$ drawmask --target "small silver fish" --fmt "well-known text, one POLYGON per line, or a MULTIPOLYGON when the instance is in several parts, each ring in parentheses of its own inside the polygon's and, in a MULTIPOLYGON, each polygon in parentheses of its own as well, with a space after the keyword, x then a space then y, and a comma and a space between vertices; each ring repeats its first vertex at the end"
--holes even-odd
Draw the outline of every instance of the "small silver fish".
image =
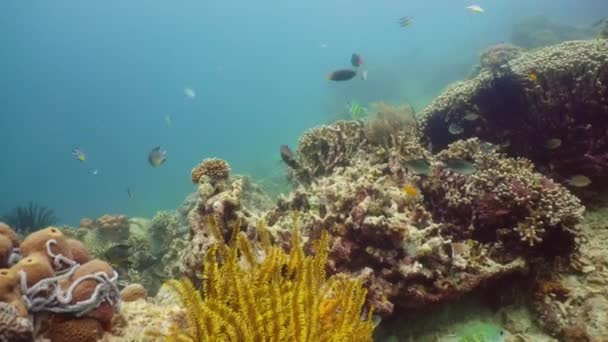
POLYGON ((546 148, 551 150, 559 148, 562 144, 562 140, 558 138, 553 138, 547 140, 544 145, 546 148))
POLYGON ((184 88, 184 93, 188 98, 193 99, 196 97, 196 93, 195 92, 192 88, 188 87, 184 88))
POLYGON ((465 175, 469 175, 475 172, 476 170, 474 164, 465 160, 459 159, 449 159, 444 162, 447 168, 451 171, 458 174, 465 175))
POLYGON ((448 126, 448 130, 450 134, 454 135, 458 135, 463 133, 464 131, 463 127, 459 124, 455 123, 453 123, 448 126))
POLYGON ((368 79, 368 70, 366 69, 361 71, 361 79, 365 81, 366 80, 368 79))
POLYGON ((164 118, 165 123, 167 127, 171 127, 173 123, 173 120, 171 115, 166 115, 164 118))
POLYGON ((161 151, 161 147, 157 146, 149 153, 148 157, 148 161, 153 167, 157 167, 161 165, 165 162, 166 158, 166 151, 161 151))
POLYGON ((94 169, 92 172, 92 176, 93 175, 95 176, 99 174, 99 170, 98 169, 94 169))
POLYGON ((572 176, 566 180, 566 183, 572 186, 577 187, 585 187, 589 186, 592 182, 590 178, 584 175, 579 174, 577 175, 572 176))
POLYGON ((478 119, 480 115, 474 112, 468 112, 463 118, 464 120, 469 121, 474 121, 478 119))
POLYGON ((129 188, 131 187, 127 187, 126 190, 127 194, 129 199, 132 199, 133 197, 133 193, 131 189, 129 188))

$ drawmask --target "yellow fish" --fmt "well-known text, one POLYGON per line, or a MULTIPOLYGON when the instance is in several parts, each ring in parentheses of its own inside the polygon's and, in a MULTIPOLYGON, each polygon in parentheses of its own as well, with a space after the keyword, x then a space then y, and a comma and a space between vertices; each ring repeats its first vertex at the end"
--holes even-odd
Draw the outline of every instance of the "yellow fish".
POLYGON ((413 186, 409 184, 407 184, 403 186, 402 191, 406 193, 409 196, 415 196, 418 194, 418 190, 413 186))
POLYGON ((538 80, 538 75, 536 73, 532 72, 528 74, 529 81, 530 80, 534 82, 537 82, 538 80))

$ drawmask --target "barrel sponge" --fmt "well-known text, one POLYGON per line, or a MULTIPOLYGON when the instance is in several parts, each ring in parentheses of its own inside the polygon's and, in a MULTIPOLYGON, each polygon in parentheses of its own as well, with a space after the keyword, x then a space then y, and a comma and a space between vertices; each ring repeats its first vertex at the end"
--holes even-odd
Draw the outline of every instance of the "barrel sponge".
POLYGON ((0 235, 3 235, 7 237, 12 241, 13 247, 19 247, 19 240, 17 235, 15 231, 11 229, 8 225, 3 222, 0 222, 0 235))
POLYGON ((46 255, 39 252, 35 252, 37 253, 32 253, 26 257, 20 260, 18 263, 10 268, 16 273, 20 271, 24 271, 27 276, 27 286, 31 287, 40 281, 44 279, 54 277, 55 273, 53 268, 46 255))
POLYGON ((73 260, 80 264, 84 264, 91 260, 90 255, 83 243, 81 241, 74 239, 68 239, 67 241, 70 251, 73 260))
POLYGON ((125 302, 130 302, 146 298, 147 292, 144 286, 140 284, 134 283, 135 284, 130 284, 124 288, 121 292, 121 299, 125 302))
MULTIPOLYGON (((69 282, 62 284, 62 287, 67 288, 81 277, 99 272, 105 272, 109 277, 113 277, 114 272, 111 266, 107 263, 98 259, 94 259, 79 267, 70 278, 69 282)), ((81 282, 74 288, 71 304, 73 304, 90 299, 99 283, 96 279, 88 279, 81 282)), ((86 314, 86 317, 94 318, 100 321, 100 322, 104 328, 109 329, 114 313, 114 308, 107 302, 103 302, 95 309, 86 314)))
POLYGON ((13 250, 13 247, 12 242, 9 237, 0 234, 0 268, 4 268, 8 267, 9 260, 13 250))
POLYGON ((56 227, 48 227, 48 228, 37 231, 27 236, 23 241, 21 245, 21 252, 24 257, 36 252, 40 252, 44 255, 47 255, 47 249, 46 244, 48 240, 54 239, 57 242, 51 247, 51 251, 55 254, 61 254, 68 258, 71 258, 70 249, 65 235, 56 227))
POLYGON ((28 313, 26 308, 24 304, 21 299, 21 294, 19 290, 18 283, 18 276, 15 270, 9 269, 0 269, 0 302, 4 302, 13 305, 17 311, 19 316, 23 317, 27 317, 28 313))
POLYGON ((53 323, 49 328, 47 335, 51 342, 89 342, 98 340, 103 336, 103 331, 101 323, 95 319, 91 318, 77 318, 58 323, 53 323))

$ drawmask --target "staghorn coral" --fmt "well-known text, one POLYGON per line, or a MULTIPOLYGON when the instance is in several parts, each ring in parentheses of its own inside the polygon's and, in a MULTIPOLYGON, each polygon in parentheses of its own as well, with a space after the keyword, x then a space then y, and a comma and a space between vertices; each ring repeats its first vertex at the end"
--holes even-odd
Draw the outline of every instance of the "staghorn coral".
POLYGON ((198 184, 203 176, 207 176, 211 179, 216 180, 226 179, 229 177, 231 169, 228 163, 224 160, 216 158, 209 158, 204 160, 198 165, 192 169, 191 174, 191 178, 193 183, 198 184))
POLYGON ((603 176, 608 170, 608 140, 605 133, 608 128, 605 118, 608 112, 608 42, 604 40, 589 41, 571 41, 525 53, 507 63, 508 73, 493 74, 485 70, 473 79, 452 85, 422 112, 420 125, 425 142, 431 142, 435 152, 443 149, 450 143, 461 138, 477 137, 500 146, 505 153, 530 159, 542 173, 561 182, 574 174, 582 174, 590 178, 598 190, 608 186, 608 182, 603 176), (449 133, 449 126, 454 122, 462 126, 463 132, 458 137, 449 133), (470 121, 462 120, 470 112, 476 113, 480 119, 470 121), (548 143, 558 141, 557 147, 548 143))
POLYGON ((177 293, 186 308, 187 325, 184 331, 175 327, 168 337, 168 341, 207 341, 224 340, 253 341, 274 339, 278 341, 300 340, 305 341, 372 341, 373 322, 369 313, 362 318, 361 308, 364 302, 366 292, 357 280, 335 276, 328 279, 325 274, 328 235, 324 234, 315 244, 315 256, 306 256, 300 245, 300 238, 296 227, 293 232, 291 253, 287 254, 279 247, 272 245, 267 232, 263 228, 259 230, 261 248, 265 257, 260 261, 251 243, 243 233, 238 234, 238 226, 234 229, 230 243, 225 245, 222 236, 216 236, 217 242, 206 252, 204 266, 203 296, 189 280, 170 281, 166 284, 177 293))

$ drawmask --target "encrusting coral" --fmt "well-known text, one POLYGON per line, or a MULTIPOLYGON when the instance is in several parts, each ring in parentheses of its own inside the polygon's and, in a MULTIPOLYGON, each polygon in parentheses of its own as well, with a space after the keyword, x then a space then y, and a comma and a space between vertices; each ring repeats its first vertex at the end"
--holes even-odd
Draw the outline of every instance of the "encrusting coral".
POLYGON ((325 273, 329 236, 325 233, 314 244, 315 256, 305 256, 297 226, 292 230, 291 251, 288 255, 281 247, 271 244, 270 236, 263 225, 259 225, 259 251, 244 234, 238 232, 239 226, 234 227, 231 240, 226 244, 215 222, 209 222, 217 242, 206 251, 203 272, 202 295, 189 279, 168 281, 167 286, 176 292, 186 308, 186 327, 174 326, 167 340, 172 341, 216 341, 221 340, 244 341, 371 341, 373 328, 371 313, 361 313, 366 293, 359 280, 336 276, 328 278, 325 273))
POLYGON ((193 183, 198 184, 203 176, 206 176, 212 179, 228 179, 231 170, 229 164, 225 161, 221 159, 215 158, 209 158, 204 160, 198 165, 192 169, 191 174, 191 178, 193 183))

